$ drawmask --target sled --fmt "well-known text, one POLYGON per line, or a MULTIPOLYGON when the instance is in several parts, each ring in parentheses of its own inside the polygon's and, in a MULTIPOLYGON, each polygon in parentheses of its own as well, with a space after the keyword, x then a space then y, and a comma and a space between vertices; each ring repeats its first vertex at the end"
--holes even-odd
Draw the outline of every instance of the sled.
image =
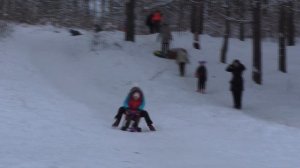
POLYGON ((169 51, 168 52, 166 56, 162 55, 162 51, 156 50, 158 51, 154 51, 153 54, 158 57, 168 59, 176 59, 177 54, 175 54, 177 53, 171 50, 169 51))
POLYGON ((172 48, 174 49, 170 49, 167 54, 168 55, 164 56, 162 55, 162 51, 158 50, 154 51, 153 54, 154 55, 161 58, 170 59, 176 59, 177 57, 177 52, 180 50, 184 50, 186 53, 186 50, 182 48, 172 48))
POLYGON ((163 56, 161 51, 157 50, 153 52, 154 55, 161 58, 167 58, 163 56))
POLYGON ((138 112, 132 112, 128 111, 125 118, 123 126, 121 128, 122 131, 136 132, 140 132, 143 130, 138 126, 140 119, 140 114, 139 116, 138 112))

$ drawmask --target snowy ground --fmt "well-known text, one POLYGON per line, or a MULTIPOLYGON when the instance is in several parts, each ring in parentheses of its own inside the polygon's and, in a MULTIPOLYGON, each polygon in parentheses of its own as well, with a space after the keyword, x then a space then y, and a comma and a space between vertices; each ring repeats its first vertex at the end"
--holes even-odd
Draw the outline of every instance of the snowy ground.
POLYGON ((179 77, 176 64, 172 61, 152 56, 152 51, 160 48, 155 36, 138 36, 136 43, 124 42, 122 32, 102 33, 104 49, 94 52, 90 51, 92 34, 87 32, 83 36, 71 37, 66 30, 50 27, 38 27, 16 26, 13 36, 0 42, 0 148, 0 168, 94 168, 98 167, 109 168, 180 168, 184 167, 193 168, 296 168, 300 166, 300 116, 299 112, 300 86, 299 74, 300 70, 299 46, 288 48, 288 74, 277 72, 277 44, 272 42, 264 42, 263 47, 264 86, 257 86, 251 80, 251 41, 240 42, 231 38, 228 62, 236 58, 244 62, 248 69, 245 74, 246 86, 243 111, 233 110, 229 86, 230 74, 224 71, 226 65, 218 63, 219 51, 223 40, 206 36, 202 37, 202 51, 191 49, 192 36, 188 33, 174 34, 174 41, 171 47, 183 47, 189 50, 192 62, 188 68, 188 75, 184 78, 179 77), (138 83, 145 92, 147 102, 146 106, 157 128, 157 132, 149 132, 144 122, 141 123, 144 133, 130 133, 111 128, 113 117, 133 83, 138 83), (195 92, 196 81, 193 76, 198 60, 206 60, 209 73, 208 92, 204 96, 195 92))

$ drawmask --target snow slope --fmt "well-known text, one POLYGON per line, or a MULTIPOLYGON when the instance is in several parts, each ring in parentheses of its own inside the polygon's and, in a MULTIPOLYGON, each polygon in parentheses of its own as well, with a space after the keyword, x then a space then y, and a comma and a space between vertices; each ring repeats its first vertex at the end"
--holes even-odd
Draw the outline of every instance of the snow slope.
POLYGON ((172 61, 151 56, 153 51, 160 48, 155 36, 138 36, 136 43, 124 42, 122 32, 103 32, 102 36, 103 48, 95 52, 90 51, 91 45, 92 33, 84 32, 84 36, 70 37, 66 30, 50 27, 16 26, 13 36, 0 42, 0 136, 0 168, 93 168, 97 167, 110 168, 164 168, 168 167, 177 168, 187 167, 232 168, 295 168, 300 166, 300 139, 299 108, 300 88, 299 69, 300 60, 297 56, 300 46, 288 48, 289 74, 283 74, 277 71, 277 44, 270 42, 264 42, 264 86, 258 86, 251 82, 251 41, 242 42, 232 39, 230 45, 229 63, 232 59, 239 58, 248 68, 245 74, 246 86, 243 111, 233 110, 229 89, 230 74, 224 71, 226 65, 218 63, 219 49, 223 40, 206 36, 202 37, 202 51, 195 51, 190 45, 192 37, 189 33, 175 34, 172 47, 186 47, 189 51, 192 63, 188 67, 188 75, 184 79, 178 76, 177 65, 172 61), (146 108, 150 113, 158 132, 149 132, 144 122, 140 122, 144 133, 130 133, 111 128, 113 117, 133 83, 139 83, 146 96, 146 108), (196 80, 192 77, 198 60, 206 60, 209 73, 208 92, 204 96, 195 92, 196 80))

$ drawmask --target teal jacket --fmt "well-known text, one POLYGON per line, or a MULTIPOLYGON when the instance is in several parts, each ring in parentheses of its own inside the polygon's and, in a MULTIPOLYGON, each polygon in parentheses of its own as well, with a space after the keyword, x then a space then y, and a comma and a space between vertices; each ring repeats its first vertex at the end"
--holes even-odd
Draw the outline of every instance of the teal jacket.
POLYGON ((128 102, 129 104, 130 99, 132 96, 134 92, 138 92, 140 93, 142 97, 140 98, 142 98, 142 102, 140 106, 137 108, 140 110, 144 110, 145 104, 145 100, 144 95, 140 88, 136 87, 135 87, 133 88, 132 88, 124 101, 123 106, 123 107, 127 108, 129 107, 128 102))

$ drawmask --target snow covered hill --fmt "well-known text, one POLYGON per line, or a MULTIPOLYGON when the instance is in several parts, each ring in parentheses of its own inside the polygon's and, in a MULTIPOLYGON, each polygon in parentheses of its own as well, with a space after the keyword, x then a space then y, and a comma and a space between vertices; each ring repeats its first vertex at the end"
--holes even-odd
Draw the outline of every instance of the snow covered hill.
POLYGON ((102 37, 103 48, 97 52, 91 51, 92 33, 84 32, 83 36, 71 37, 66 30, 50 27, 16 26, 13 36, 0 42, 0 148, 0 168, 142 168, 180 168, 184 167, 195 168, 296 168, 300 166, 300 121, 299 106, 300 90, 299 46, 288 48, 288 74, 283 74, 277 71, 277 44, 272 42, 264 42, 264 86, 257 86, 251 80, 251 40, 242 43, 234 39, 230 40, 229 62, 238 57, 246 66, 245 80, 246 88, 242 111, 232 109, 232 103, 229 87, 230 74, 224 71, 226 65, 217 62, 222 39, 205 36, 201 39, 202 51, 193 50, 190 44, 192 37, 190 33, 174 34, 174 41, 171 47, 183 47, 189 50, 192 62, 188 67, 188 75, 184 78, 179 77, 176 62, 152 56, 152 52, 160 47, 155 35, 137 36, 137 43, 124 42, 122 32, 103 32, 102 37), (146 94, 146 107, 157 128, 157 132, 149 132, 143 120, 141 124, 144 133, 130 133, 111 128, 113 117, 133 83, 138 83, 146 94), (206 60, 209 74, 208 89, 207 94, 203 95, 195 92, 196 81, 193 77, 198 60, 206 60))

